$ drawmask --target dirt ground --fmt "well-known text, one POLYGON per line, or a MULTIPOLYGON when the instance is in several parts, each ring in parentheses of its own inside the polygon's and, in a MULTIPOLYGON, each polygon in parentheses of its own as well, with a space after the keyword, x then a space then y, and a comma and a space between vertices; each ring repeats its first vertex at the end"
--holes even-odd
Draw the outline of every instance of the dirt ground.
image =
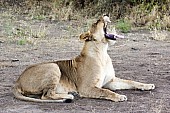
MULTIPOLYGON (((36 30, 42 24, 46 26, 47 36, 44 38, 37 38, 33 39, 34 43, 18 44, 17 39, 9 38, 4 34, 4 22, 6 21, 0 18, 0 59, 0 113, 46 113, 44 112, 53 113, 120 113, 170 113, 170 49, 170 45, 169 41, 161 41, 153 40, 152 35, 148 30, 141 30, 135 31, 125 34, 126 39, 117 40, 117 43, 114 45, 110 45, 108 52, 113 61, 113 64, 116 72, 116 76, 121 78, 134 80, 146 83, 152 83, 156 85, 156 89, 151 91, 129 90, 117 91, 115 92, 126 95, 128 97, 128 101, 122 102, 113 102, 105 100, 92 99, 82 98, 76 98, 73 103, 38 103, 21 101, 15 98, 11 91, 11 88, 21 73, 28 65, 41 62, 46 62, 56 60, 73 58, 79 54, 82 48, 83 43, 79 41, 78 37, 83 26, 78 26, 75 21, 63 22, 56 22, 40 21, 31 23, 32 27, 36 30)), ((15 25, 17 26, 16 22, 15 25)))

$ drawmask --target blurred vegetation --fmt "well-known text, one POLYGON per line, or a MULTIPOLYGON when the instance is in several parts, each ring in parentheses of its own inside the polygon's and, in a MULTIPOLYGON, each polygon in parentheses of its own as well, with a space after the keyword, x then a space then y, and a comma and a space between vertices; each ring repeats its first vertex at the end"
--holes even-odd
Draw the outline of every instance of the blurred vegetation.
POLYGON ((121 32, 126 33, 130 31, 131 29, 131 25, 129 21, 124 19, 120 19, 119 22, 118 20, 115 26, 117 30, 118 28, 121 32))
POLYGON ((9 9, 14 13, 18 14, 19 15, 26 15, 31 19, 35 19, 39 20, 48 19, 52 21, 69 20, 77 20, 86 18, 90 18, 97 17, 101 14, 106 13, 110 14, 112 21, 116 23, 118 29, 125 30, 126 33, 131 27, 145 27, 153 29, 163 29, 170 30, 170 0, 1 0, 0 3, 1 11, 8 9, 9 9))

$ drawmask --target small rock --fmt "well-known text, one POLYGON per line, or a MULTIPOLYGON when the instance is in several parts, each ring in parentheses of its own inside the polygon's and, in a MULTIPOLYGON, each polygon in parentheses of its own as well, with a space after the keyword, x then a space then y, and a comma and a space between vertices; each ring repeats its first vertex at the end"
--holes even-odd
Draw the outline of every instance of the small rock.
POLYGON ((11 62, 15 62, 20 61, 18 59, 15 59, 11 60, 11 62))
POLYGON ((137 48, 133 48, 133 47, 130 49, 135 50, 140 50, 137 48))

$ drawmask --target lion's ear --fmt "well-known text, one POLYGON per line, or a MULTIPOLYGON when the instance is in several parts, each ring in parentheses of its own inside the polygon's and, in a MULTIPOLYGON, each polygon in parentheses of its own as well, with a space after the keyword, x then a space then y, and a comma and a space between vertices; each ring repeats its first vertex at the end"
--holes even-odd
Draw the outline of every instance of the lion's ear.
POLYGON ((90 31, 89 31, 87 32, 86 32, 80 35, 80 40, 85 40, 83 41, 89 40, 90 36, 91 38, 90 31))

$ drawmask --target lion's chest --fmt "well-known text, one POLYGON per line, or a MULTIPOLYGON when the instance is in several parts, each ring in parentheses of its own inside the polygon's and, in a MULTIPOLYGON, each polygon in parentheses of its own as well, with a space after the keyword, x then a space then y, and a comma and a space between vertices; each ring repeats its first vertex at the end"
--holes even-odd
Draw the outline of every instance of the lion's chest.
POLYGON ((103 69, 104 69, 103 72, 103 76, 104 74, 103 78, 103 82, 102 86, 103 86, 107 83, 112 79, 115 77, 115 72, 110 58, 109 57, 109 61, 108 61, 103 69))
POLYGON ((115 77, 115 73, 111 60, 109 56, 108 59, 106 63, 104 63, 106 64, 101 67, 100 68, 100 72, 97 77, 97 80, 99 80, 97 85, 98 87, 102 87, 106 84, 112 79, 115 77))

